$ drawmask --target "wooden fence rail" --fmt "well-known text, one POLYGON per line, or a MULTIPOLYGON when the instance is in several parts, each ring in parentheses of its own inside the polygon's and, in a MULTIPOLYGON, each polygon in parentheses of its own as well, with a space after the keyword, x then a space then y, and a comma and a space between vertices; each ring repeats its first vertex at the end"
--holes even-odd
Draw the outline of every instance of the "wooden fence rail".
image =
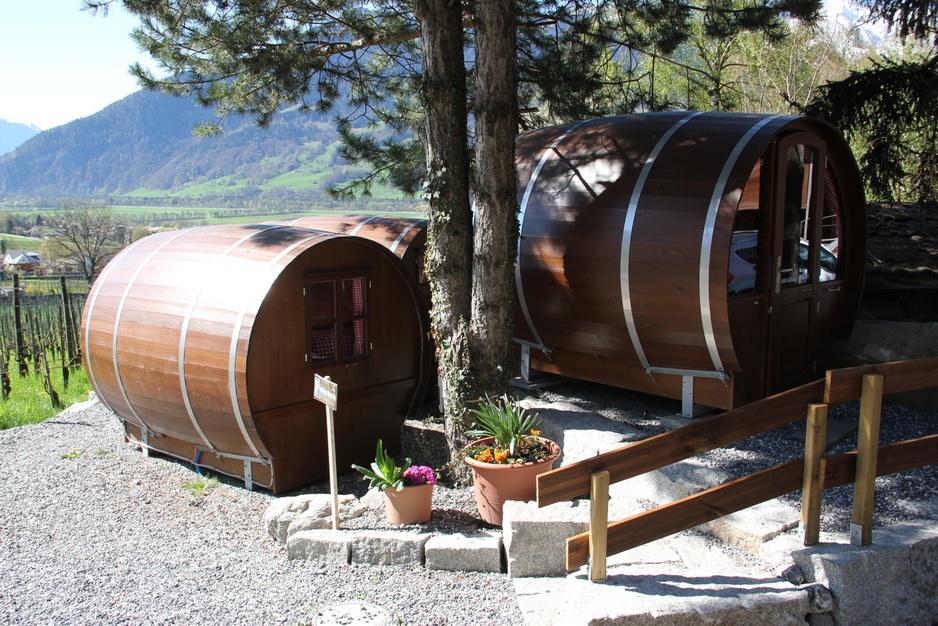
POLYGON ((538 505, 543 506, 592 492, 591 499, 607 498, 609 483, 627 479, 804 418, 808 413, 807 455, 718 486, 608 525, 605 507, 592 506, 590 531, 567 539, 566 564, 568 571, 589 563, 591 580, 604 580, 606 557, 693 527, 796 490, 804 489, 802 518, 805 528, 805 544, 816 543, 819 527, 820 491, 855 482, 854 522, 851 527, 852 543, 869 543, 872 514, 873 478, 938 463, 938 434, 878 447, 879 402, 883 392, 894 393, 938 386, 938 358, 829 371, 824 381, 817 381, 740 408, 538 476, 538 505), (858 451, 824 459, 823 444, 828 404, 837 404, 861 399, 861 428, 876 429, 860 437, 858 451))

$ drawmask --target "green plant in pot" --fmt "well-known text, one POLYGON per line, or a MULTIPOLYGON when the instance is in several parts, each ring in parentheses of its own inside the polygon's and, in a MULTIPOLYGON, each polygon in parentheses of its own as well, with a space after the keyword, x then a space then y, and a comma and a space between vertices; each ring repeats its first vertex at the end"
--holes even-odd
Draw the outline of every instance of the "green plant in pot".
POLYGON ((560 448, 555 442, 541 437, 538 428, 539 416, 529 413, 507 394, 494 399, 487 397, 471 410, 476 419, 476 428, 465 432, 470 437, 480 437, 464 448, 464 460, 472 470, 477 506, 483 520, 499 527, 502 523, 503 501, 510 500, 530 501, 536 497, 536 476, 552 468, 553 462, 560 456, 560 448))
POLYGON ((386 514, 389 522, 395 524, 410 524, 428 521, 432 514, 432 495, 436 477, 432 468, 425 466, 413 466, 410 458, 406 458, 399 467, 393 457, 384 450, 382 440, 378 439, 376 447, 375 461, 370 464, 370 469, 353 463, 352 468, 363 474, 363 479, 369 481, 369 488, 383 492, 386 514))

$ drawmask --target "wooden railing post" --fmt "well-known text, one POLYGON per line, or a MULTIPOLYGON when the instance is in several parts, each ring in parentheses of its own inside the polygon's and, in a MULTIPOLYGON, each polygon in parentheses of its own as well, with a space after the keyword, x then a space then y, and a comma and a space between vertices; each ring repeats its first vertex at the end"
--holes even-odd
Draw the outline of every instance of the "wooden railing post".
POLYGON ((872 541, 872 522, 875 499, 875 481, 877 464, 883 385, 883 376, 879 374, 868 374, 863 376, 862 383, 855 483, 854 488, 854 501, 852 522, 850 528, 850 539, 852 545, 869 545, 872 541))
POLYGON ((610 477, 609 471, 600 471, 591 474, 591 486, 589 540, 590 576, 591 581, 605 581, 607 577, 606 570, 607 553, 608 509, 610 477))
POLYGON ((824 404, 809 404, 805 440, 804 473, 802 492, 802 528, 804 545, 816 545, 819 541, 821 499, 824 487, 823 483, 824 471, 824 456, 826 445, 826 439, 828 406, 824 404))

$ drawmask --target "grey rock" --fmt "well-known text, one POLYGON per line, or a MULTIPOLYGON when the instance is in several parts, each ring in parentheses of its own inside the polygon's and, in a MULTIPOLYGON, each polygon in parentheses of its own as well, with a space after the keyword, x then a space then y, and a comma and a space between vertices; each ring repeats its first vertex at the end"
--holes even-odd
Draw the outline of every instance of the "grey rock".
POLYGON ((505 501, 503 513, 503 530, 509 577, 562 576, 566 574, 566 538, 588 531, 589 524, 589 502, 584 500, 569 502, 561 502, 539 509, 534 502, 505 501))
POLYGON ((807 625, 811 626, 836 626, 832 613, 811 613, 806 616, 807 625))
POLYGON ((830 590, 819 584, 815 584, 804 587, 808 595, 809 609, 811 613, 827 613, 832 611, 834 603, 830 590))
POLYGON ((530 412, 534 412, 540 415, 542 436, 551 439, 560 445, 562 452, 559 465, 564 465, 600 454, 621 447, 624 443, 644 438, 645 434, 624 424, 610 421, 570 403, 562 402, 547 402, 531 397, 525 397, 518 403, 530 412))
MULTIPOLYGON (((294 533, 308 530, 332 528, 332 498, 330 494, 308 494, 292 497, 280 498, 270 505, 264 515, 264 522, 270 536, 281 543, 286 543, 289 536, 294 533)), ((338 495, 339 505, 340 527, 341 520, 361 516, 367 508, 353 495, 338 495)))
POLYGON ((781 577, 785 580, 796 586, 800 586, 804 584, 806 580, 804 573, 798 565, 792 565, 787 568, 781 573, 781 577))
POLYGON ((425 564, 427 568, 440 570, 463 571, 502 572, 502 537, 500 533, 492 532, 485 532, 473 535, 466 534, 438 535, 429 539, 425 546, 425 564))
POLYGON ((360 531, 351 535, 351 562, 356 563, 376 565, 423 565, 425 545, 432 535, 427 533, 417 533, 386 531, 360 531))
POLYGON ((728 544, 752 553, 757 553, 763 544, 781 534, 798 526, 800 521, 800 511, 792 506, 775 499, 748 508, 710 522, 704 527, 708 533, 728 544))
POLYGON ((886 623, 903 624, 929 624, 938 620, 938 600, 933 592, 938 585, 938 530, 932 522, 909 522, 874 531, 873 545, 856 546, 846 543, 822 544, 792 553, 793 559, 802 569, 809 581, 823 584, 829 589, 834 600, 833 615, 836 624, 886 623))
POLYGON ((292 533, 286 542, 288 559, 297 559, 314 560, 335 563, 349 564, 351 556, 351 545, 350 536, 342 531, 328 530, 308 530, 292 533))

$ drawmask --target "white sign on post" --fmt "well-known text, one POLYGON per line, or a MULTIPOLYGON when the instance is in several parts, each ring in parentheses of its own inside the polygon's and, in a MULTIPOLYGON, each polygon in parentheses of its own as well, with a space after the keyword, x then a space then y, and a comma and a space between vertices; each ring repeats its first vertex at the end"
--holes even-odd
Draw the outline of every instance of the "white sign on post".
POLYGON ((337 410, 337 401, 338 387, 337 383, 332 382, 329 377, 323 377, 317 374, 314 379, 314 398, 331 408, 333 410, 337 410))
POLYGON ((335 450, 335 432, 333 411, 337 409, 338 385, 327 376, 325 377, 316 374, 314 378, 314 398, 326 405, 327 441, 330 477, 330 489, 332 498, 333 530, 339 530, 339 516, 336 457, 335 450))

